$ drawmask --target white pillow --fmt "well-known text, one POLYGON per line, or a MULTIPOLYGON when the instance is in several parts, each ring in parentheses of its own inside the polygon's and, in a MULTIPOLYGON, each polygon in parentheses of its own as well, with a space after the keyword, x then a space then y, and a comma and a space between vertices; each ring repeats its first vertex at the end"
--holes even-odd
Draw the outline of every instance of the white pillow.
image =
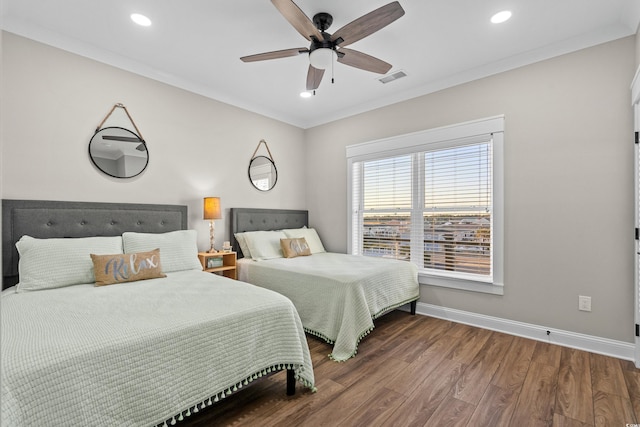
POLYGON ((301 228, 297 229, 290 229, 284 230, 284 232, 288 238, 305 238, 312 254, 326 252, 324 247, 318 235, 316 230, 313 228, 301 228))
POLYGON ((163 233, 146 233, 126 232, 122 235, 124 250, 125 253, 131 253, 144 252, 159 248, 162 268, 164 273, 187 270, 202 270, 202 266, 198 260, 197 233, 195 230, 180 230, 176 231, 163 233))
POLYGON ((244 258, 251 259, 251 254, 244 235, 246 233, 235 233, 234 235, 239 245, 242 252, 244 258))
POLYGON ((92 260, 90 254, 102 255, 123 253, 122 239, 120 236, 110 237, 61 238, 39 239, 24 235, 15 245, 20 255, 18 268, 19 274, 19 282, 17 286, 17 291, 29 291, 42 289, 55 288, 79 284, 94 283, 95 279, 92 260))
POLYGON ((283 231, 254 231, 244 233, 245 240, 251 254, 251 258, 255 260, 263 260, 283 257, 280 243, 280 239, 287 238, 283 231))

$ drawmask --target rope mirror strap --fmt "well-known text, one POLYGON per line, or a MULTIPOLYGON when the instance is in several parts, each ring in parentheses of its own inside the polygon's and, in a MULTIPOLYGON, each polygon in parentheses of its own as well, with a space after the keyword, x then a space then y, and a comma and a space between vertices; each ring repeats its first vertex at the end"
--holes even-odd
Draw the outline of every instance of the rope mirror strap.
POLYGON ((96 133, 102 128, 104 124, 114 111, 117 108, 122 108, 125 112, 129 120, 133 126, 136 132, 140 139, 144 141, 144 139, 141 133, 133 120, 126 107, 121 103, 116 103, 111 109, 108 113, 96 128, 96 133))
POLYGON ((261 139, 253 153, 251 159, 255 158, 256 156, 256 154, 261 145, 264 144, 265 147, 268 153, 269 157, 272 161, 273 162, 275 162, 267 144, 267 142, 263 139, 261 139))

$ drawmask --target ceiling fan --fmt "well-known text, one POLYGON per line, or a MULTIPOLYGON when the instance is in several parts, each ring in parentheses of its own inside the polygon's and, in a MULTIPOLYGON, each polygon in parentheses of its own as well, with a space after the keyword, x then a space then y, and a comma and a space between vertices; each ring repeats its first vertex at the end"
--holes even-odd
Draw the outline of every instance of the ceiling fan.
POLYGON ((239 58, 244 62, 250 62, 282 58, 308 53, 310 62, 307 77, 306 86, 307 90, 316 90, 321 83, 325 69, 330 67, 334 60, 346 65, 380 74, 385 74, 392 68, 391 64, 374 57, 358 51, 344 47, 372 34, 403 16, 405 12, 397 0, 379 8, 347 24, 336 31, 333 35, 326 32, 332 23, 334 18, 329 14, 324 12, 314 15, 313 20, 309 19, 299 7, 291 0, 271 0, 274 5, 291 25, 304 37, 312 43, 309 48, 302 47, 268 52, 246 56, 239 58))

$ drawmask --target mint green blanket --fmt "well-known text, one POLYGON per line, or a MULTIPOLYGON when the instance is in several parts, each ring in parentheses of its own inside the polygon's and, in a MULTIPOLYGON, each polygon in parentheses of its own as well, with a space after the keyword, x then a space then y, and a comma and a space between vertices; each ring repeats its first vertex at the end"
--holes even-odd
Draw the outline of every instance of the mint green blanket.
POLYGON ((373 320, 385 313, 419 297, 419 289, 416 266, 410 262, 379 258, 332 253, 317 253, 312 255, 293 258, 280 258, 257 261, 246 260, 241 263, 241 278, 256 285, 279 292, 291 299, 299 314, 306 332, 317 336, 334 345, 330 358, 339 361, 344 361, 355 355, 359 341, 374 328, 373 320))
POLYGON ((212 404, 274 369, 293 368, 299 382, 314 389, 314 376, 304 330, 294 306, 282 295, 244 283, 200 271, 169 272, 167 278, 96 287, 91 284, 20 293, 9 290, 2 292, 1 328, 2 406, 1 426, 134 426, 165 425, 212 404))

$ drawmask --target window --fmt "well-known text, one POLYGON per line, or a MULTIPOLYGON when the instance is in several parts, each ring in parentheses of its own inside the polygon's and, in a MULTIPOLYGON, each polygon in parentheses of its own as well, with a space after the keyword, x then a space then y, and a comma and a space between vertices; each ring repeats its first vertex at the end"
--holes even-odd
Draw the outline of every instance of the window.
POLYGON ((349 182, 349 253, 407 260, 418 265, 421 283, 502 294, 503 221, 502 217, 503 117, 497 117, 347 147, 349 182))

